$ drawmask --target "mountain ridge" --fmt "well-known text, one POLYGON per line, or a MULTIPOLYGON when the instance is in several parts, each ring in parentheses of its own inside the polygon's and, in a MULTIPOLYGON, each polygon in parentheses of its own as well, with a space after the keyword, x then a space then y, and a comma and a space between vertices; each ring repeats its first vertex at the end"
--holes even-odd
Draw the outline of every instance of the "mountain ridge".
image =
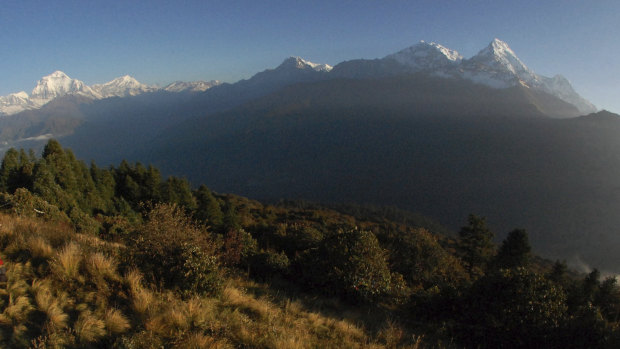
MULTIPOLYGON (((272 85, 279 86, 289 83, 306 82, 337 77, 359 78, 376 77, 423 71, 446 78, 462 78, 496 88, 505 88, 519 84, 546 92, 576 106, 582 116, 597 111, 596 107, 577 93, 566 78, 558 75, 551 78, 536 74, 523 63, 506 43, 496 38, 490 44, 468 59, 464 59, 458 52, 433 42, 429 43, 422 42, 376 60, 357 60, 341 62, 334 67, 327 64, 317 64, 298 57, 288 57, 278 67, 259 72, 247 80, 241 80, 231 85, 243 85, 247 88, 264 83, 268 79, 272 85)), ((79 80, 69 78, 64 72, 56 71, 40 80, 29 98, 25 98, 24 92, 0 97, 0 115, 12 115, 24 110, 36 109, 53 99, 68 94, 79 94, 95 99, 132 96, 157 91, 161 88, 142 84, 127 74, 106 83, 88 86, 79 80)), ((209 82, 198 82, 182 84, 175 82, 160 89, 172 92, 188 91, 193 92, 202 92, 221 83, 213 80, 209 82)))

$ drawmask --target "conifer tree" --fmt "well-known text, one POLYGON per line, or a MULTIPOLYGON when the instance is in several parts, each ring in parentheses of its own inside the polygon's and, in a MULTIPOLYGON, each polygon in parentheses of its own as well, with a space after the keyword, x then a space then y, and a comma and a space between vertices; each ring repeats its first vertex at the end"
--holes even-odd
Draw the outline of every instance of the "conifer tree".
POLYGON ((486 218, 470 214, 468 218, 468 225, 461 228, 459 233, 460 237, 460 248, 463 254, 463 259, 470 275, 479 274, 481 270, 484 270, 487 264, 492 257, 495 251, 495 247, 492 241, 495 234, 490 231, 486 224, 486 218))
POLYGON ((221 207, 219 203, 208 188, 204 185, 201 185, 195 193, 197 204, 197 208, 194 215, 195 218, 201 221, 208 222, 209 225, 216 228, 222 225, 223 221, 223 215, 221 207))
POLYGON ((15 191, 15 176, 18 171, 19 167, 19 153, 15 148, 10 148, 5 154, 0 167, 0 190, 11 193, 15 191))
POLYGON ((505 268, 526 267, 529 263, 531 252, 531 248, 528 237, 527 232, 521 229, 517 229, 510 232, 506 239, 503 242, 496 258, 496 266, 500 268, 505 268))

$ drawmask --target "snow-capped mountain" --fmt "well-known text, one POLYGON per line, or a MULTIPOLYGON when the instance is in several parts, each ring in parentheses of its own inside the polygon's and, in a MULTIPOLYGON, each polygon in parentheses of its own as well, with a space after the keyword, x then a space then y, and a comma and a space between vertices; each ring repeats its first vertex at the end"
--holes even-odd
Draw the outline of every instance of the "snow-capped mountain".
MULTIPOLYGON (((220 94, 229 89, 243 90, 242 94, 248 98, 294 83, 310 82, 340 77, 349 78, 373 78, 418 72, 422 72, 441 77, 464 79, 495 88, 505 88, 519 85, 543 91, 573 105, 584 115, 597 111, 596 107, 577 93, 565 77, 557 75, 551 78, 536 74, 523 63, 506 43, 496 38, 489 45, 469 59, 464 59, 458 52, 433 42, 421 41, 417 44, 377 60, 353 60, 338 64, 334 70, 331 65, 314 63, 298 57, 288 57, 278 67, 257 73, 252 78, 229 85, 223 90, 218 89, 220 94)), ((66 95, 78 95, 93 99, 133 96, 159 90, 157 87, 145 85, 128 75, 117 78, 107 83, 88 86, 81 81, 69 77, 60 70, 40 79, 30 96, 23 92, 0 97, 0 115, 10 115, 25 110, 39 108, 53 99, 66 95)), ((182 82, 178 81, 166 86, 162 89, 169 92, 202 92, 221 83, 217 81, 182 82)))
POLYGON ((505 88, 518 85, 541 90, 575 106, 584 115, 597 111, 596 107, 575 92, 568 80, 558 75, 552 78, 539 75, 526 66, 506 43, 496 38, 486 47, 469 59, 465 59, 457 52, 435 43, 427 43, 423 41, 415 45, 385 57, 382 61, 394 61, 412 71, 423 71, 435 75, 447 77, 458 77, 495 88, 505 88))
POLYGON ((71 78, 61 71, 55 71, 55 72, 39 80, 32 92, 29 98, 39 104, 44 104, 55 98, 70 94, 80 95, 96 99, 101 98, 101 95, 96 92, 91 88, 79 80, 71 78))
POLYGON ((461 62, 463 58, 458 52, 447 48, 434 42, 428 43, 424 41, 420 41, 419 43, 393 54, 386 56, 385 59, 392 59, 403 65, 407 66, 413 71, 423 71, 453 68, 461 62))
POLYGON ((537 87, 544 91, 557 97, 577 107, 579 111, 585 114, 593 113, 597 111, 597 108, 590 102, 578 94, 572 87, 569 81, 564 76, 556 75, 552 78, 541 76, 542 86, 537 87))
POLYGON ((193 92, 203 92, 212 87, 220 84, 220 81, 214 80, 209 81, 197 81, 189 82, 177 81, 170 84, 165 87, 164 86, 164 90, 170 92, 182 92, 186 91, 193 92))
POLYGON ((319 64, 307 61, 299 57, 292 56, 284 60, 282 64, 276 68, 282 70, 286 69, 305 70, 312 70, 318 72, 330 72, 333 68, 332 66, 325 64, 319 64))
POLYGON ((521 84, 532 87, 541 85, 541 81, 540 77, 530 70, 516 55, 505 42, 495 38, 487 47, 483 49, 477 54, 469 59, 463 61, 460 67, 460 71, 463 77, 472 81, 499 88, 503 88, 521 84))
MULTIPOLYGON (((89 86, 79 80, 71 78, 62 71, 56 71, 51 74, 43 77, 39 80, 30 95, 24 91, 0 97, 0 116, 16 114, 26 110, 37 109, 57 98, 69 95, 79 96, 94 100, 115 97, 127 97, 160 90, 160 88, 141 83, 129 75, 122 76, 106 83, 89 86)), ((170 92, 179 92, 183 91, 200 92, 219 84, 219 81, 198 81, 194 82, 176 82, 169 85, 164 89, 170 92)))
POLYGON ((152 86, 146 85, 139 82, 134 78, 128 75, 125 75, 103 84, 98 84, 92 85, 92 89, 102 96, 101 98, 134 96, 140 94, 156 91, 159 88, 152 86))
POLYGON ((6 96, 0 96, 0 115, 3 113, 12 114, 28 109, 36 108, 36 105, 29 98, 28 94, 22 90, 21 92, 10 94, 6 96))

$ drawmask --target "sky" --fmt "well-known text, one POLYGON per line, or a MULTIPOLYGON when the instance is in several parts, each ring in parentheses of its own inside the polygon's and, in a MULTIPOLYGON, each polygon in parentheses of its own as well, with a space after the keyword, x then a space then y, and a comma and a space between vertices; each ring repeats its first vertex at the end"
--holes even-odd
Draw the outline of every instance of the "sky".
POLYGON ((458 51, 466 58, 473 56, 495 38, 505 41, 526 65, 539 74, 549 76, 560 74, 568 78, 577 92, 600 108, 620 113, 620 0, 579 1, 575 0, 515 1, 458 0, 408 1, 395 0, 281 1, 136 0, 76 1, 1 0, 0 9, 0 96, 23 90, 30 93, 40 78, 58 69, 88 84, 102 83, 127 74, 144 83, 163 86, 174 81, 216 80, 234 82, 278 65, 288 56, 298 56, 316 63, 336 64, 345 60, 380 58, 415 44, 421 40, 432 41, 458 51))

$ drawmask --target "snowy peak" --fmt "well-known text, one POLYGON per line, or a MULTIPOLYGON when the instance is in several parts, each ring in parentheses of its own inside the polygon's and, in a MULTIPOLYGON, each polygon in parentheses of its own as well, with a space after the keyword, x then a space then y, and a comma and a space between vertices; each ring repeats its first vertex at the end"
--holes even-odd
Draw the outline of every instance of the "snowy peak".
POLYGON ((457 51, 449 49, 439 44, 433 42, 429 43, 422 40, 417 44, 385 57, 385 59, 392 59, 403 65, 415 71, 435 70, 438 69, 451 67, 460 63, 463 58, 457 51))
POLYGON ((475 56, 467 61, 477 67, 478 69, 483 68, 500 72, 503 71, 507 71, 518 76, 524 76, 533 74, 527 66, 523 63, 506 43, 496 38, 488 46, 482 50, 475 56))
POLYGON ((98 99, 101 96, 81 81, 74 79, 72 79, 62 71, 55 71, 52 74, 45 76, 40 80, 32 91, 30 98, 34 100, 38 100, 38 103, 45 103, 55 98, 70 94, 76 94, 98 99))
POLYGON ((299 57, 293 57, 293 56, 284 60, 282 64, 280 64, 275 70, 287 70, 291 69, 308 70, 313 70, 319 72, 327 72, 331 71, 333 67, 329 65, 325 64, 319 64, 307 61, 299 57))
MULTIPOLYGON (((93 99, 101 99, 113 97, 122 97, 135 96, 140 94, 158 91, 160 88, 143 84, 129 75, 122 76, 105 83, 89 86, 79 80, 73 79, 63 72, 58 70, 39 79, 30 96, 23 91, 5 96, 0 96, 0 116, 16 114, 26 110, 38 109, 54 99, 69 95, 75 95, 93 99)), ((166 86, 166 91, 175 92, 188 91, 195 92, 204 91, 213 86, 220 84, 220 81, 209 81, 183 82, 179 81, 166 86)))
POLYGON ((573 88, 569 81, 563 75, 556 75, 552 78, 540 76, 542 83, 540 89, 576 106, 579 111, 585 115, 596 112, 597 108, 590 102, 578 94, 573 88))
POLYGON ((203 92, 212 87, 220 84, 220 81, 214 80, 210 81, 197 81, 189 82, 177 81, 170 84, 165 87, 164 86, 164 90, 170 92, 203 92))
POLYGON ((140 83, 134 78, 128 75, 126 75, 112 80, 112 81, 102 84, 96 84, 92 86, 93 90, 100 94, 102 98, 135 96, 139 94, 156 91, 157 88, 140 83))

